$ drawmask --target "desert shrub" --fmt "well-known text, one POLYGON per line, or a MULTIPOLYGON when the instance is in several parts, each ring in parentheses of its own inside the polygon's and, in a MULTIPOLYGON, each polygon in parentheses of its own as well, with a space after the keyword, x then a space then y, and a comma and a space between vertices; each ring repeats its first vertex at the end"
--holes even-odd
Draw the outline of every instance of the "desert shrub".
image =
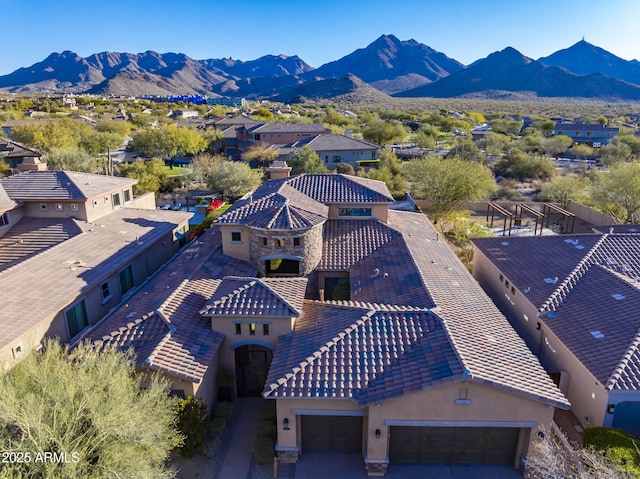
POLYGON ((177 415, 177 428, 185 438, 183 444, 180 448, 180 454, 184 457, 192 457, 198 449, 203 443, 205 434, 207 429, 207 407, 205 403, 199 399, 190 396, 185 399, 179 399, 177 415))
POLYGON ((255 459, 258 464, 268 464, 272 462, 274 457, 275 447, 275 440, 270 437, 258 437, 258 438, 254 446, 254 455, 255 459))

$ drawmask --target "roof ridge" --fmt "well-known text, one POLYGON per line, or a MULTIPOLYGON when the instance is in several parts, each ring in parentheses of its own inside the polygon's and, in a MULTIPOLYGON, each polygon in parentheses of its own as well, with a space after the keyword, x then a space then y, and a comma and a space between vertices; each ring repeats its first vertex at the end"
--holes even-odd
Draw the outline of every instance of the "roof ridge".
POLYGON ((606 390, 612 390, 620 378, 622 374, 626 368, 634 353, 640 350, 640 328, 636 333, 634 340, 631 343, 622 356, 617 366, 614 370, 607 382, 604 386, 606 390))
MULTIPOLYGON (((256 283, 257 278, 247 278, 247 282, 243 285, 235 289, 229 293, 210 303, 210 305, 217 305, 221 304, 225 300, 229 299, 240 294, 248 289, 256 283)), ((208 304, 204 309, 208 309, 208 304)), ((227 279, 226 277, 222 280, 227 279)))
POLYGON ((361 326, 366 322, 371 320, 371 317, 377 312, 370 310, 354 322, 345 328, 328 341, 323 344, 318 348, 309 356, 304 359, 285 374, 280 376, 275 382, 265 386, 262 397, 266 397, 294 376, 305 367, 313 363, 328 350, 343 340, 346 336, 350 335, 352 331, 361 326))
MULTIPOLYGON (((297 308, 291 305, 291 303, 286 299, 274 290, 268 285, 268 282, 264 282, 263 279, 265 278, 256 278, 257 282, 263 285, 263 287, 267 288, 271 293, 272 294, 289 307, 289 309, 295 313, 300 313, 297 308)), ((302 278, 300 279, 304 279, 306 278, 302 278)))
POLYGON ((579 262, 576 266, 555 290, 551 294, 538 310, 542 312, 549 309, 555 311, 556 309, 577 283, 580 278, 589 270, 593 263, 590 263, 591 259, 599 248, 609 235, 604 233, 602 236, 579 262))

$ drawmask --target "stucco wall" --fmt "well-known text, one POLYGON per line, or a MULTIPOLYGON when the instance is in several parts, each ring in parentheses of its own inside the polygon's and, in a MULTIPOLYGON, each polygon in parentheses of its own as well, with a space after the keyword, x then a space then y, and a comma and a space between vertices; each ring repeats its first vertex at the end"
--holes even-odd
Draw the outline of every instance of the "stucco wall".
MULTIPOLYGON (((477 248, 474 257, 474 276, 483 288, 505 315, 515 329, 525 341, 530 349, 539 359, 544 368, 551 373, 561 372, 559 387, 572 405, 572 411, 585 427, 603 425, 607 405, 611 400, 608 392, 604 387, 560 341, 544 324, 544 317, 538 319, 538 311, 522 292, 516 290, 515 295, 505 288, 504 283, 500 281, 501 271, 477 248)), ((511 281, 507 276, 504 280, 511 281)))
POLYGON ((250 245, 249 230, 247 227, 235 225, 221 225, 222 245, 223 253, 229 256, 249 262, 250 260, 250 245), (232 242, 232 232, 241 232, 241 242, 232 242))
POLYGON ((9 222, 9 224, 5 226, 0 226, 0 238, 4 235, 18 222, 24 217, 25 208, 19 207, 6 212, 9 222))
POLYGON ((329 206, 328 217, 334 219, 366 219, 375 218, 385 223, 388 223, 388 204, 331 204, 329 206), (339 216, 339 208, 372 208, 372 216, 370 217, 362 216, 364 217, 352 216, 339 216))

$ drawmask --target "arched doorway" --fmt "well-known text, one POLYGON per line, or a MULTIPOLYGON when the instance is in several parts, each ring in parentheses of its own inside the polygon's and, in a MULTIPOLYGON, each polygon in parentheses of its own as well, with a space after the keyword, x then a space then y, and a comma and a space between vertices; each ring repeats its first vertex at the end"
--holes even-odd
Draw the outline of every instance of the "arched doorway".
POLYGON ((254 397, 259 396, 263 390, 271 362, 273 353, 271 349, 257 344, 250 344, 239 347, 235 349, 236 379, 237 381, 237 391, 238 397, 254 397))

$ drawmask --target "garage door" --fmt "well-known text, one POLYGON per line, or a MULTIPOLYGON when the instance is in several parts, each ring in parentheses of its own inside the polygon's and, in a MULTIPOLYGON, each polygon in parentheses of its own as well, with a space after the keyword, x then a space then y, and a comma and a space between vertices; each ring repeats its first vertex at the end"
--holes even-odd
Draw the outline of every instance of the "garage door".
POLYGON ((302 416, 302 448, 303 452, 310 451, 327 451, 357 453, 362 453, 362 441, 363 417, 343 416, 302 416))
POLYGON ((513 464, 515 459, 519 434, 519 428, 431 427, 395 426, 390 429, 390 447, 389 454, 391 462, 400 463, 466 464, 513 464))

